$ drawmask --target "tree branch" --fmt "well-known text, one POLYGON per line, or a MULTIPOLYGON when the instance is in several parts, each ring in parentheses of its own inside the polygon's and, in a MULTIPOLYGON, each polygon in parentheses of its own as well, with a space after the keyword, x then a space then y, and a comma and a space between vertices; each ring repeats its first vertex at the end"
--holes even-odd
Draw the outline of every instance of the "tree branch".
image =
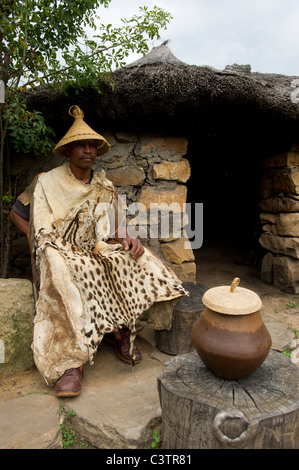
MULTIPOLYGON (((129 40, 125 40, 127 41, 121 41, 115 44, 110 45, 112 46, 102 47, 101 49, 94 52, 90 54, 86 55, 86 59, 89 59, 100 54, 100 53, 105 52, 111 49, 122 46, 129 42, 129 40)), ((61 74, 73 68, 77 65, 75 62, 74 64, 64 67, 58 70, 52 71, 42 77, 44 79, 61 74)), ((36 83, 41 79, 37 77, 36 78, 25 83, 23 86, 24 87, 30 86, 36 83)), ((130 37, 130 40, 135 39, 136 39, 145 31, 145 27, 142 31, 141 28, 136 34, 130 37)), ((13 94, 17 91, 16 89, 16 91, 11 94, 13 94)))

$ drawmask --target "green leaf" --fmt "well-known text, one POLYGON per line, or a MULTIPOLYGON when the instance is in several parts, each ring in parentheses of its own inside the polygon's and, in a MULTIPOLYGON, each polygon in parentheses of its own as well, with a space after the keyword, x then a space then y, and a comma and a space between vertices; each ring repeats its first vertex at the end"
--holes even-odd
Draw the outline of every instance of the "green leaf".
POLYGON ((7 128, 8 141, 15 151, 25 153, 48 153, 54 146, 54 131, 47 127, 41 114, 26 107, 25 94, 39 86, 44 85, 67 92, 72 87, 78 92, 86 88, 91 87, 99 91, 99 80, 111 81, 111 74, 114 69, 124 65, 125 59, 132 52, 147 53, 149 41, 159 37, 159 30, 165 29, 171 18, 170 14, 156 6, 150 10, 147 6, 139 8, 139 13, 128 19, 124 18, 121 26, 115 27, 111 24, 101 24, 96 12, 100 7, 107 8, 111 0, 2 0, 0 5, 2 15, 0 25, 0 78, 4 78, 6 97, 5 103, 1 108, 2 129, 7 128), (92 36, 86 34, 87 27, 95 32, 92 36))

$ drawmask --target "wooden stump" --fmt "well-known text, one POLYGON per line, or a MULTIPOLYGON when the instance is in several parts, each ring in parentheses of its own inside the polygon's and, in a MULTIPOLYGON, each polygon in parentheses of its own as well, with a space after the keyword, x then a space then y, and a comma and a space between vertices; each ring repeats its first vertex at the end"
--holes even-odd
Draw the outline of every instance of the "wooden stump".
POLYGON ((187 283, 183 283, 183 285, 190 293, 189 297, 185 296, 180 299, 176 304, 173 311, 173 315, 172 326, 170 330, 155 330, 155 336, 158 348, 165 353, 172 355, 184 354, 192 351, 195 347, 191 338, 191 333, 193 325, 198 318, 205 307, 202 302, 202 297, 203 295, 209 287, 202 284, 187 283))
POLYGON ((237 381, 222 380, 214 375, 203 363, 196 352, 180 355, 166 363, 164 372, 158 376, 158 390, 162 410, 163 440, 163 449, 214 449, 231 448, 254 449, 299 449, 299 367, 279 352, 271 350, 264 363, 254 372, 247 377, 237 381))

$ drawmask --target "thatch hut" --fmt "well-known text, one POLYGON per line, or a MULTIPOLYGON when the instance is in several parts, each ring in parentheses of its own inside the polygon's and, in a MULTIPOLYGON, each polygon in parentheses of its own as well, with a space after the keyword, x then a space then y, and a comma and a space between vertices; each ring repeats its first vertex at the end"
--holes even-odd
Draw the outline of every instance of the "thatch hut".
MULTIPOLYGON (((261 278, 287 292, 299 293, 299 147, 296 142, 299 135, 299 106, 296 94, 299 78, 273 74, 252 73, 249 65, 233 65, 219 71, 207 66, 195 66, 186 64, 174 57, 168 46, 163 44, 139 60, 113 72, 114 87, 107 83, 101 84, 102 95, 92 90, 76 94, 52 94, 43 88, 30 96, 29 105, 43 113, 48 124, 56 130, 58 141, 70 125, 67 109, 76 103, 84 110, 86 121, 110 140, 113 148, 101 163, 122 194, 126 195, 129 202, 146 202, 151 201, 203 203, 203 241, 246 245, 261 255, 261 278)), ((195 265, 191 247, 181 246, 177 238, 170 236, 151 239, 146 232, 144 237, 150 246, 172 264, 184 280, 195 280, 195 265)), ((29 177, 25 170, 23 174, 24 185, 29 177)), ((50 166, 43 159, 42 166, 50 166)))

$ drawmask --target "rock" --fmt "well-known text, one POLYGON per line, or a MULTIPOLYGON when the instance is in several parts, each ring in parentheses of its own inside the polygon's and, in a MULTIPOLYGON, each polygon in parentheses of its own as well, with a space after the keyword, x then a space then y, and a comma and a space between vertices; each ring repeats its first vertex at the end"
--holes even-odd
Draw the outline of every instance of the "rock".
POLYGON ((263 231, 268 232, 269 232, 274 235, 278 235, 278 231, 277 230, 276 225, 272 224, 266 224, 262 226, 263 231))
POLYGON ((259 242, 263 248, 277 254, 289 256, 294 258, 299 259, 299 237, 287 237, 279 236, 269 233, 264 233, 259 237, 259 242))
POLYGON ((152 345, 137 336, 137 344, 143 355, 143 361, 133 368, 118 359, 114 353, 112 347, 104 342, 101 344, 93 367, 88 364, 84 367, 84 381, 81 395, 72 399, 66 399, 66 409, 71 409, 77 414, 72 420, 72 425, 77 430, 78 434, 97 448, 104 449, 140 449, 145 448, 145 443, 152 440, 153 430, 161 425, 161 413, 157 388, 157 376, 163 369, 165 360, 169 360, 170 356, 165 355, 165 359, 161 362, 151 357, 153 350, 152 345))
POLYGON ((33 336, 33 321, 35 314, 35 309, 32 284, 29 280, 17 279, 0 279, 0 339, 4 353, 4 357, 0 366, 0 376, 4 376, 11 375, 18 371, 26 370, 32 367, 34 363, 31 347, 33 336))
POLYGON ((275 234, 282 236, 291 237, 299 237, 299 212, 283 213, 276 214, 263 212, 260 215, 261 224, 265 224, 262 228, 266 231, 270 231, 275 234), (271 226, 272 223, 273 229, 271 226))
POLYGON ((143 361, 133 368, 119 359, 115 354, 112 346, 103 341, 98 350, 93 365, 85 364, 81 395, 73 398, 65 398, 62 412, 61 400, 52 395, 54 390, 47 386, 35 368, 25 374, 26 381, 23 380, 23 388, 18 382, 18 388, 24 396, 17 398, 5 394, 9 384, 18 379, 18 376, 6 380, 5 385, 1 390, 0 415, 0 449, 52 449, 61 447, 60 422, 73 429, 76 447, 82 449, 82 441, 90 443, 91 447, 108 449, 133 448, 141 449, 148 448, 153 439, 153 430, 159 429, 161 422, 161 412, 157 387, 157 376, 163 369, 165 363, 172 357, 159 351, 155 345, 155 334, 153 326, 145 322, 145 327, 138 334, 136 342, 143 355, 143 361), (73 411, 77 414, 68 417, 67 411, 73 411), (39 379, 43 385, 38 385, 39 379))
POLYGON ((263 211, 272 213, 299 212, 299 201, 288 197, 272 197, 274 198, 269 198, 259 202, 258 207, 263 211))
POLYGON ((299 366, 299 347, 297 348, 291 353, 291 357, 290 357, 292 362, 298 366, 299 366))
POLYGON ((138 194, 137 198, 137 202, 144 204, 145 208, 149 210, 152 204, 156 204, 160 207, 163 207, 163 204, 172 205, 172 210, 176 211, 183 212, 186 201, 187 193, 187 188, 183 185, 179 184, 173 189, 168 188, 164 188, 149 186, 143 186, 138 194))
POLYGON ((291 152, 287 152, 276 155, 271 156, 267 158, 263 159, 259 162, 259 166, 264 167, 272 167, 276 168, 283 167, 289 167, 298 166, 299 164, 299 152, 295 151, 289 151, 291 152))
POLYGON ((127 159, 131 156, 134 148, 135 143, 117 143, 111 147, 109 151, 105 155, 101 156, 101 160, 96 160, 94 168, 98 171, 99 171, 102 166, 102 162, 109 163, 110 163, 124 157, 127 159))
POLYGON ((278 192, 295 194, 299 194, 299 173, 298 171, 294 171, 292 172, 288 172, 277 174, 273 179, 273 188, 274 192, 278 192))
POLYGON ((293 339, 290 344, 290 349, 297 349, 299 346, 299 339, 293 339))
POLYGON ((278 233, 283 236, 299 237, 299 213, 281 213, 277 215, 276 225, 278 233))
POLYGON ((188 140, 186 138, 178 137, 163 137, 147 136, 142 138, 141 142, 138 146, 136 150, 136 154, 143 157, 151 156, 151 155, 155 156, 156 155, 161 157, 162 159, 173 160, 180 158, 187 153, 188 140))
POLYGON ((261 279, 262 281, 273 285, 284 292, 291 293, 299 293, 299 259, 294 257, 299 257, 299 239, 293 239, 285 237, 280 237, 267 234, 263 234, 260 238, 261 245, 266 248, 277 254, 282 254, 286 253, 292 256, 276 256, 269 252, 263 258, 261 269, 261 279))
POLYGON ((281 322, 274 318, 269 316, 263 316, 264 323, 270 334, 272 342, 271 349, 281 352, 285 350, 289 346, 290 342, 294 339, 294 333, 287 328, 282 326, 281 322))
POLYGON ((108 179, 112 181, 115 186, 125 186, 129 185, 134 186, 141 186, 144 181, 146 176, 144 170, 138 167, 123 167, 121 168, 111 169, 106 171, 106 175, 108 179))
POLYGON ((260 219, 262 224, 269 224, 267 223, 275 224, 277 220, 277 215, 275 214, 263 212, 260 215, 260 219))
POLYGON ((116 159, 110 158, 108 158, 105 153, 101 158, 101 164, 100 164, 96 161, 94 169, 98 171, 99 171, 103 168, 106 172, 110 169, 117 168, 121 168, 125 165, 127 164, 127 158, 129 158, 125 155, 120 155, 115 158, 116 159))
POLYGON ((180 238, 172 242, 166 243, 162 243, 161 248, 165 257, 167 261, 177 264, 181 264, 187 261, 187 262, 194 261, 195 259, 191 245, 190 241, 186 238, 180 238))
POLYGON ((299 261, 286 256, 277 256, 273 258, 273 285, 279 289, 285 292, 290 293, 299 293, 299 261))
POLYGON ((182 282, 191 282, 195 283, 196 281, 196 263, 194 262, 186 262, 188 263, 183 263, 179 265, 175 264, 171 265, 171 269, 174 271, 177 276, 181 281, 182 282))
POLYGON ((188 160, 184 159, 178 162, 174 162, 164 161, 158 164, 154 164, 153 169, 153 175, 154 179, 169 180, 173 180, 179 182, 184 183, 190 178, 191 172, 191 168, 188 160))
POLYGON ((0 405, 0 449, 62 449, 61 434, 59 419, 59 403, 56 397, 36 394, 29 395, 2 402, 0 405))

